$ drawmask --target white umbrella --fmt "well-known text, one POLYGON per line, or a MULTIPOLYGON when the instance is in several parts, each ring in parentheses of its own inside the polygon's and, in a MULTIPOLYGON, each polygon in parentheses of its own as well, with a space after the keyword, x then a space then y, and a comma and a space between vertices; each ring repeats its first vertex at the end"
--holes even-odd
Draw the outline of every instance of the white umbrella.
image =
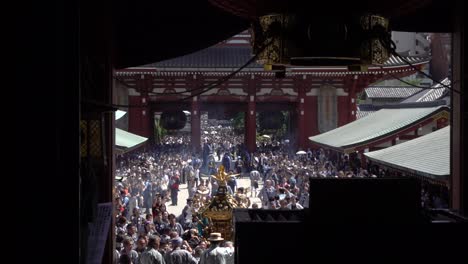
POLYGON ((212 131, 211 134, 217 134, 217 132, 216 131, 212 131))
POLYGON ((267 138, 272 138, 268 135, 262 135, 262 137, 267 138))
POLYGON ((308 154, 306 152, 301 150, 302 151, 299 151, 295 154, 299 155, 303 155, 308 154))
POLYGON ((208 134, 208 131, 204 131, 204 134, 208 134))

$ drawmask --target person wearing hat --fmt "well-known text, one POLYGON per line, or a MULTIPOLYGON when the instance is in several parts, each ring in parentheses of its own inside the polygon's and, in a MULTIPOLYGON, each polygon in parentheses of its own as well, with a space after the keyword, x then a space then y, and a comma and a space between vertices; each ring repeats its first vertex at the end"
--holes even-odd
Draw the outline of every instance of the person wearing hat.
POLYGON ((231 247, 220 247, 221 242, 225 240, 222 238, 221 233, 210 233, 210 237, 207 240, 211 243, 209 248, 201 255, 199 264, 221 264, 232 263, 232 258, 234 258, 234 249, 231 247))

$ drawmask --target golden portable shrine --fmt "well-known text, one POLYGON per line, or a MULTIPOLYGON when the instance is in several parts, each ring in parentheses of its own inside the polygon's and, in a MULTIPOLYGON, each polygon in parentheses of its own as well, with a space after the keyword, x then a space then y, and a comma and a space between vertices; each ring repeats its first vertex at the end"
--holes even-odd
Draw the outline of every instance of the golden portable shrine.
POLYGON ((203 218, 208 219, 208 225, 206 226, 204 234, 208 234, 212 232, 219 232, 227 240, 231 240, 234 238, 233 233, 233 208, 248 208, 250 204, 249 198, 244 193, 238 193, 234 196, 228 192, 227 182, 231 177, 235 177, 240 174, 229 174, 225 172, 223 164, 218 169, 218 170, 216 175, 211 175, 218 183, 218 188, 216 193, 210 199, 206 199, 208 192, 209 192, 206 186, 202 186, 194 197, 194 213, 198 213, 203 218))

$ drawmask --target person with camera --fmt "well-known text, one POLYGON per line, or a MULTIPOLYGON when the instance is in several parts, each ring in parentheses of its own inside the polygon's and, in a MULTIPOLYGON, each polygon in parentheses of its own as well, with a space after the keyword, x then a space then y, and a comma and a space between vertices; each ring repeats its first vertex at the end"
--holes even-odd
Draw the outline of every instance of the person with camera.
POLYGON ((259 183, 258 183, 261 177, 260 172, 256 170, 252 170, 250 173, 250 181, 251 193, 251 197, 256 197, 257 195, 257 190, 259 186, 259 183))
POLYGON ((166 264, 197 264, 197 261, 190 252, 192 251, 192 250, 189 244, 180 237, 178 236, 171 239, 172 251, 168 252, 165 257, 166 264))
POLYGON ((272 184, 271 180, 266 180, 265 183, 265 185, 259 193, 258 197, 259 197, 262 202, 263 207, 267 209, 269 207, 270 203, 270 202, 275 200, 276 193, 276 189, 275 188, 272 184))

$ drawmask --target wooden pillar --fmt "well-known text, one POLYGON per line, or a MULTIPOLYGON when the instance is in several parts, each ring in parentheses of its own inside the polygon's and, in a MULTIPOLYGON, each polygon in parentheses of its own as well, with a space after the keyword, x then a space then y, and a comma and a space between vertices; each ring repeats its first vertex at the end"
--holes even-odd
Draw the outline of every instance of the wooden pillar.
POLYGON ((348 96, 337 96, 338 116, 338 127, 343 126, 350 122, 351 122, 351 118, 350 118, 352 110, 351 111, 350 102, 350 98, 348 93, 348 96))
POLYGON ((299 116, 299 122, 298 137, 301 142, 298 146, 305 150, 309 147, 312 147, 312 143, 310 142, 308 138, 315 135, 319 134, 318 130, 317 111, 318 113, 317 104, 317 96, 311 88, 312 86, 312 80, 311 76, 307 75, 303 75, 301 79, 296 79, 296 87, 298 87, 298 107, 296 111, 299 116), (302 110, 304 114, 301 115, 302 110))
POLYGON ((151 111, 149 107, 149 98, 147 93, 141 97, 141 105, 142 103, 141 112, 141 117, 142 115, 141 124, 141 136, 149 138, 151 138, 153 133, 152 134, 151 127, 152 127, 151 122, 153 119, 153 117, 151 117, 151 111))
POLYGON ((254 152, 256 149, 256 105, 255 101, 256 85, 255 77, 256 76, 252 75, 248 82, 248 104, 247 111, 245 115, 245 130, 246 128, 245 140, 247 148, 250 153, 254 152))
POLYGON ((198 96, 192 98, 191 111, 191 139, 192 151, 196 153, 200 153, 201 151, 201 126, 200 109, 199 105, 198 96))
POLYGON ((150 138, 154 138, 154 133, 152 121, 154 124, 154 117, 150 108, 149 101, 150 101, 148 93, 150 91, 152 91, 152 75, 147 75, 142 74, 136 77, 136 90, 140 95, 128 96, 128 101, 131 106, 128 110, 128 132, 136 134, 145 137, 150 138))
POLYGON ((453 60, 452 64, 453 80, 452 86, 453 90, 464 93, 461 95, 455 92, 451 93, 452 113, 451 120, 452 124, 451 135, 451 165, 450 190, 450 208, 464 215, 468 215, 468 204, 466 200, 467 181, 466 180, 467 169, 466 164, 466 136, 468 133, 466 127, 468 114, 467 111, 467 90, 463 89, 466 76, 466 70, 464 66, 466 55, 464 51, 464 23, 463 14, 464 10, 462 1, 458 1, 453 5, 455 9, 454 16, 454 26, 452 52, 452 56, 453 60))
MULTIPOLYGON (((192 151, 198 154, 201 153, 201 120, 200 101, 200 96, 193 96, 199 91, 192 91, 191 93, 193 97, 191 104, 191 141, 192 151)), ((194 89, 200 87, 204 84, 204 80, 203 75, 199 74, 194 74, 191 78, 187 77, 187 81, 189 89, 194 89)))
POLYGON ((308 138, 319 134, 318 127, 318 121, 317 112, 318 114, 317 96, 315 95, 313 96, 306 96, 305 98, 304 109, 305 117, 304 115, 305 121, 305 126, 306 144, 307 146, 311 146, 311 144, 308 138))
POLYGON ((306 150, 306 137, 307 137, 305 129, 305 94, 304 83, 302 79, 295 79, 295 84, 297 88, 298 94, 298 101, 296 106, 296 110, 298 119, 297 138, 297 145, 298 149, 306 150))
POLYGON ((246 133, 245 137, 247 148, 250 153, 254 152, 256 148, 256 113, 255 96, 251 94, 249 94, 248 98, 248 107, 247 112, 245 116, 246 124, 246 133))
POLYGON ((360 154, 361 168, 363 169, 367 169, 367 160, 365 155, 364 154, 364 150, 362 150, 358 153, 360 154))
MULTIPOLYGON (((303 102, 301 103, 299 103, 297 107, 298 121, 298 148, 304 150, 306 149, 306 145, 305 147, 306 142, 305 123, 303 102)), ((300 98, 303 100, 304 100, 304 98, 300 98)))
MULTIPOLYGON (((106 106, 113 103, 112 77, 113 73, 113 59, 112 55, 113 49, 110 1, 103 1, 98 3, 89 1, 81 1, 80 6, 80 28, 79 33, 80 57, 81 99, 98 102, 103 105, 83 104, 80 110, 81 123, 85 126, 81 132, 82 136, 81 141, 82 147, 80 167, 80 236, 81 241, 80 250, 80 263, 87 263, 86 259, 90 256, 95 258, 99 256, 88 243, 92 232, 89 228, 94 228, 90 223, 96 224, 101 220, 96 213, 99 204, 113 204, 114 164, 114 155, 113 151, 115 142, 114 109, 106 106)), ((94 259, 100 263, 112 263, 113 254, 115 250, 114 225, 114 219, 111 215, 109 230, 100 230, 96 232, 106 231, 106 240, 99 243, 105 243, 102 259, 94 259)), ((110 206, 112 211, 114 206, 110 206)))
POLYGON ((154 116, 151 116, 151 110, 149 104, 149 98, 148 94, 152 89, 152 75, 143 75, 143 73, 140 77, 141 95, 141 106, 142 104, 141 111, 142 118, 141 129, 141 135, 148 138, 152 138, 155 131, 150 131, 153 126, 150 122, 154 122, 154 116))
MULTIPOLYGON (((130 107, 128 110, 128 131, 135 134, 140 135, 140 131, 141 115, 141 109, 140 109, 136 107, 130 107)), ((141 100, 140 96, 128 96, 128 104, 131 105, 139 105, 141 101, 141 100)))
POLYGON ((153 119, 151 115, 151 111, 149 107, 149 98, 147 94, 146 95, 142 95, 138 96, 129 96, 129 104, 133 106, 139 106, 137 107, 130 107, 129 110, 129 129, 128 127, 129 132, 148 138, 152 136, 151 129, 151 123, 153 119))

